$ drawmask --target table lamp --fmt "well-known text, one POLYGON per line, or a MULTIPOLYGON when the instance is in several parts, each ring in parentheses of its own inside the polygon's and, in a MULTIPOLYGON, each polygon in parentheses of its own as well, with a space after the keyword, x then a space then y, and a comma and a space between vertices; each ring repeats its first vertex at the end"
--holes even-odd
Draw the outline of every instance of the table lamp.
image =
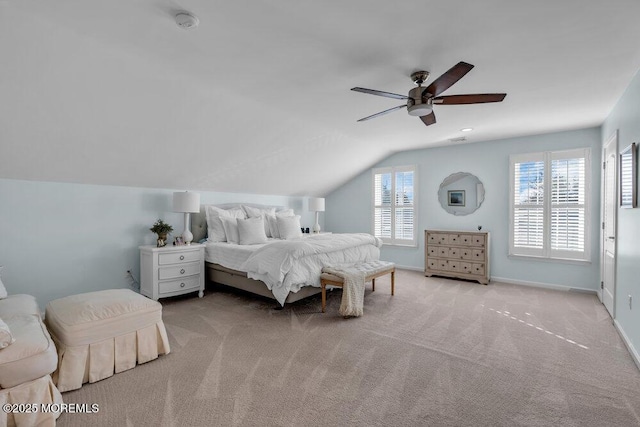
POLYGON ((193 239, 193 235, 190 230, 190 213, 200 213, 200 194, 186 191, 184 192, 173 192, 173 211, 184 213, 184 231, 182 235, 185 244, 190 245, 193 239))
POLYGON ((325 198, 310 198, 309 201, 309 211, 315 211, 315 223, 313 227, 313 233, 316 234, 320 233, 321 229, 319 222, 319 212, 325 211, 325 198))

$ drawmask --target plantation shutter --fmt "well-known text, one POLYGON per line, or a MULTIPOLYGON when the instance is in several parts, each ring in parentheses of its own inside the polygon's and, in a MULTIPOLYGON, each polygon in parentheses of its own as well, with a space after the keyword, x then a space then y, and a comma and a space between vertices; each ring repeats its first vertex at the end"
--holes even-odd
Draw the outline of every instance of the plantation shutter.
POLYGON ((395 239, 402 240, 412 241, 414 236, 414 208, 413 179, 414 175, 413 171, 405 171, 401 172, 396 172, 395 177, 395 202, 396 206, 395 213, 395 239))
POLYGON ((585 197, 586 173, 585 168, 587 155, 583 152, 569 151, 571 152, 551 153, 551 189, 550 248, 551 252, 560 257, 566 256, 571 257, 571 253, 585 253, 585 233, 586 211, 585 197))
POLYGON ((589 216, 588 201, 590 150, 586 149, 514 155, 510 159, 511 191, 510 198, 511 202, 510 255, 520 255, 562 259, 589 260, 588 228, 589 216))
POLYGON ((513 174, 514 178, 514 192, 512 196, 515 202, 513 208, 513 246, 517 249, 516 253, 539 256, 543 255, 544 245, 544 161, 543 154, 538 154, 515 162, 513 174))
POLYGON ((391 172, 374 174, 374 235, 382 239, 392 239, 391 208, 391 193, 392 189, 391 184, 391 172))
POLYGON ((415 245, 417 241, 415 223, 416 216, 415 211, 415 167, 393 167, 376 169, 373 175, 374 193, 373 214, 374 235, 380 238, 386 243, 402 245, 415 245))

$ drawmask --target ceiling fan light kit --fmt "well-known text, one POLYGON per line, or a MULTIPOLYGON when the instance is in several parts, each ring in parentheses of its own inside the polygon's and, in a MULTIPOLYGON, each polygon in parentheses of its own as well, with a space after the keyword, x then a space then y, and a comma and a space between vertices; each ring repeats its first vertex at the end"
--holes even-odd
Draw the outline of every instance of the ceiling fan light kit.
POLYGON ((443 96, 439 95, 465 76, 474 66, 464 62, 459 62, 425 88, 421 86, 428 78, 430 73, 426 71, 417 71, 411 74, 411 78, 417 86, 409 91, 408 96, 359 87, 355 87, 350 90, 374 95, 397 99, 406 100, 406 105, 397 106, 358 120, 365 121, 406 107, 409 115, 419 117, 426 126, 433 125, 436 121, 433 111, 433 104, 450 105, 455 105, 500 102, 506 97, 506 93, 476 94, 470 94, 443 96))
POLYGON ((423 88, 419 86, 409 91, 409 97, 407 106, 409 115, 416 116, 424 116, 430 114, 432 111, 432 103, 430 98, 425 98, 422 96, 423 88))

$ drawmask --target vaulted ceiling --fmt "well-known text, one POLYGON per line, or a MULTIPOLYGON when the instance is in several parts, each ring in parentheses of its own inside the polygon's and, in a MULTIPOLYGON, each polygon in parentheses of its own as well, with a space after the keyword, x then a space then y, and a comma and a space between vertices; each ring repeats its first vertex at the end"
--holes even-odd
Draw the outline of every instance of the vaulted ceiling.
POLYGON ((633 0, 564 0, 560 1, 464 0, 342 1, 278 0, 248 1, 76 0, 0 0, 0 178, 286 195, 323 195, 395 151, 449 144, 461 135, 473 142, 601 125, 640 66, 640 2, 633 0), (437 123, 428 127, 402 110, 359 124, 358 119, 402 103, 396 100, 349 91, 354 85, 405 94, 414 86, 408 75, 419 69, 428 70, 433 79, 461 60, 475 65, 474 70, 443 94, 506 92, 508 97, 500 104, 436 106, 437 123), (201 25, 187 31, 175 25, 174 14, 184 9, 198 16, 201 25), (462 135, 460 128, 472 127, 475 131, 462 135))

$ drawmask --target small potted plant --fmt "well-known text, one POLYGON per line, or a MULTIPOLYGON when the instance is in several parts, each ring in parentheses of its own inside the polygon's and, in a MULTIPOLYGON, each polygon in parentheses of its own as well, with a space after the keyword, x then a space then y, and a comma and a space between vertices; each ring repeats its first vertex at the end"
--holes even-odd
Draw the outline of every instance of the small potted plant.
POLYGON ((158 235, 157 243, 157 247, 162 247, 166 245, 167 235, 173 231, 173 227, 162 220, 158 219, 153 225, 150 230, 158 235))

